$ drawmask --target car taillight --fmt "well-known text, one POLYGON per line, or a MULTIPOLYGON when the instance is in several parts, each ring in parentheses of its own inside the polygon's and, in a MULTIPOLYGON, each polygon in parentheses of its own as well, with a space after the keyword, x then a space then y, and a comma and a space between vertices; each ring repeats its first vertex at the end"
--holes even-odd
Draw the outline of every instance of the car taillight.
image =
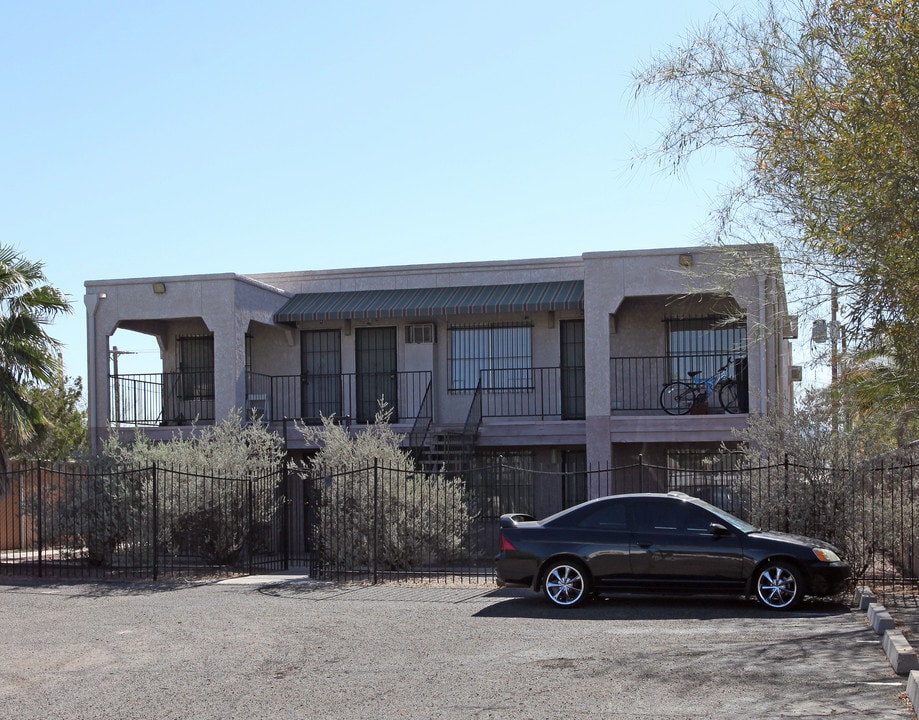
POLYGON ((508 551, 512 551, 516 550, 512 543, 506 538, 504 534, 500 534, 500 551, 503 552, 508 551))

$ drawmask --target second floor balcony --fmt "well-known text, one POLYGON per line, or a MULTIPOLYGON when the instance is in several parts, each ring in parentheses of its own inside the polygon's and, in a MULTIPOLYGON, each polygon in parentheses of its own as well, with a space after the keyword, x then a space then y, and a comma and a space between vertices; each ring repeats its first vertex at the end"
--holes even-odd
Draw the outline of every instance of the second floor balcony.
POLYGON ((610 415, 701 414, 749 413, 748 361, 746 356, 736 357, 723 354, 697 354, 611 358, 610 363, 611 396, 610 415))
MULTIPOLYGON (((586 411, 587 389, 585 368, 540 367, 509 370, 481 370, 477 390, 453 393, 444 389, 444 397, 455 399, 456 419, 438 405, 435 380, 431 371, 405 371, 390 373, 340 373, 320 375, 271 375, 246 373, 245 416, 276 424, 288 419, 317 424, 322 416, 333 416, 357 424, 373 422, 381 397, 392 411, 392 423, 414 424, 421 416, 444 424, 461 423, 466 419, 470 403, 477 404, 482 419, 584 420, 586 411)), ((618 416, 639 415, 747 413, 748 409, 746 358, 729 358, 719 355, 668 356, 611 358, 610 363, 610 414, 618 416), (674 412, 661 397, 665 386, 682 381, 700 401, 674 412), (732 385, 735 401, 728 407, 720 391, 726 382, 732 385)), ((188 371, 111 377, 111 424, 118 426, 163 426, 214 423, 214 372, 188 371)))

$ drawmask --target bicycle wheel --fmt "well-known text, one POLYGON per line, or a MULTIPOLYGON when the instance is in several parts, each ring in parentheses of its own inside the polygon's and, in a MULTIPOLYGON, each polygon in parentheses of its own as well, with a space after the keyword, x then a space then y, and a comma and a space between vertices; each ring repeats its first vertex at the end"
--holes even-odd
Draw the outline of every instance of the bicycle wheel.
POLYGON ((660 404, 667 414, 674 415, 683 415, 688 413, 692 407, 695 399, 695 391, 692 385, 679 381, 675 381, 665 386, 660 395, 660 404))
POLYGON ((721 387, 719 391, 719 401, 725 412, 734 414, 740 411, 737 388, 737 383, 733 380, 727 380, 721 387))

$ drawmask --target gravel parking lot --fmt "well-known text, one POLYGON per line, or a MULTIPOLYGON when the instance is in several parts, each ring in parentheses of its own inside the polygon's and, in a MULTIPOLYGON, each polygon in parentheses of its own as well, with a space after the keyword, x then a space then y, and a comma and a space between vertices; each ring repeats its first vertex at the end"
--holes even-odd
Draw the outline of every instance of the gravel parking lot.
POLYGON ((261 579, 233 583, 143 584, 40 584, 0 585, 3 662, 0 671, 0 716, 23 719, 158 718, 628 718, 915 718, 904 696, 906 679, 894 675, 863 615, 841 604, 808 603, 797 613, 773 613, 741 599, 654 599, 627 597, 598 601, 574 610, 556 609, 529 592, 477 587, 332 586, 309 581, 261 579))

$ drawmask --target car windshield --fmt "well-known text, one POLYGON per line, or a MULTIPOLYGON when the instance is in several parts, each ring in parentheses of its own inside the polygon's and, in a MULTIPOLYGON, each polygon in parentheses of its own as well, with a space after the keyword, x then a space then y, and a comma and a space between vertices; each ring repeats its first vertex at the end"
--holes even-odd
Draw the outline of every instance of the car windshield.
POLYGON ((753 532, 757 532, 759 528, 738 518, 735 516, 719 508, 704 501, 698 500, 697 504, 705 508, 736 529, 746 534, 753 532))

